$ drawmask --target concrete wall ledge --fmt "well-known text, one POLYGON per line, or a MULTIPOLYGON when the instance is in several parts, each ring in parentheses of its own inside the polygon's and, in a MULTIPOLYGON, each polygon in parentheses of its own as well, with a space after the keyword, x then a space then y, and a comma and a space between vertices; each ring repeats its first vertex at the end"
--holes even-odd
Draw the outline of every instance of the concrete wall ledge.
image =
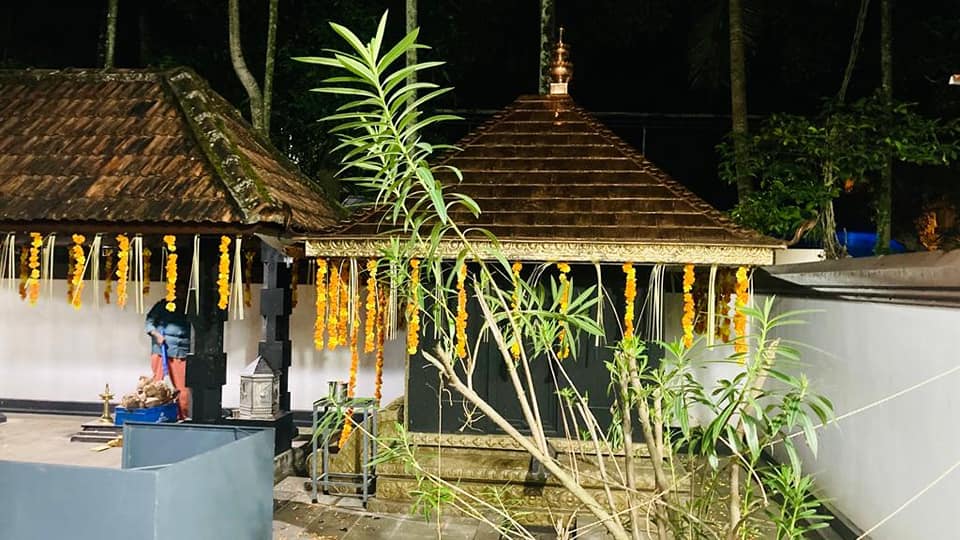
POLYGON ((859 301, 951 307, 960 307, 960 250, 950 252, 930 252, 902 254, 865 258, 853 258, 798 264, 778 265, 763 267, 756 277, 755 286, 758 292, 783 296, 798 296, 836 298, 859 301))

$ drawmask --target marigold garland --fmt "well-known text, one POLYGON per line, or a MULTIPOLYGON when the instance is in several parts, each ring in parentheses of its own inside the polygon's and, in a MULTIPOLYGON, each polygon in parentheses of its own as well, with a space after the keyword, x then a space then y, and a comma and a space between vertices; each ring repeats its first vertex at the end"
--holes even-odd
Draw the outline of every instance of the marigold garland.
POLYGON ((84 252, 83 245, 85 238, 83 235, 75 234, 71 236, 74 244, 71 248, 71 252, 74 263, 72 276, 70 282, 71 295, 70 302, 74 309, 80 309, 81 305, 81 297, 83 286, 83 276, 85 268, 86 258, 84 252))
POLYGON ((383 369, 385 332, 384 325, 384 316, 386 309, 386 297, 384 291, 380 288, 377 295, 376 330, 376 361, 375 370, 374 399, 379 403, 381 399, 382 395, 383 369))
POLYGON ((688 348, 692 347, 693 341, 693 330, 695 313, 694 306, 694 301, 692 293, 692 289, 695 281, 694 266, 690 264, 684 265, 683 282, 683 313, 682 318, 683 340, 684 346, 688 348))
POLYGON ((118 244, 118 248, 116 268, 115 274, 117 278, 117 305, 121 308, 125 307, 127 299, 127 288, 129 264, 129 255, 130 243, 129 238, 125 235, 121 234, 116 237, 118 244))
POLYGON ((229 304, 230 288, 230 262, 229 247, 231 242, 231 238, 225 235, 220 238, 219 252, 220 252, 219 258, 217 279, 216 283, 218 292, 218 308, 221 310, 226 310, 229 304))
POLYGON ((255 255, 255 252, 251 251, 246 251, 244 254, 244 271, 243 298, 244 306, 248 308, 252 306, 252 296, 251 292, 252 274, 253 263, 255 255))
MULTIPOLYGON (((518 312, 520 304, 520 273, 522 269, 522 264, 519 262, 514 262, 511 267, 513 284, 514 288, 512 296, 512 301, 511 306, 514 312, 518 312)), ((520 358, 521 354, 521 335, 514 335, 512 344, 511 345, 511 354, 515 360, 520 358)))
MULTIPOLYGON (((560 304, 559 308, 561 314, 566 314, 569 305, 570 287, 570 283, 568 277, 570 270, 570 266, 566 263, 558 263, 557 267, 560 273, 559 277, 560 285, 560 304)), ((566 330, 562 325, 558 334, 558 338, 560 345, 560 350, 557 357, 561 360, 569 357, 570 351, 569 341, 566 337, 566 330)))
POLYGON ((736 273, 736 312, 734 316, 734 327, 736 335, 734 346, 736 353, 746 353, 748 349, 746 334, 746 315, 742 310, 746 307, 749 295, 748 290, 749 285, 747 271, 747 267, 739 267, 736 273))
POLYGON ((152 251, 145 246, 142 251, 143 261, 143 283, 142 290, 144 295, 148 295, 150 293, 151 285, 151 280, 150 276, 151 270, 151 261, 152 251))
POLYGON ((20 274, 19 293, 21 300, 25 300, 27 297, 27 285, 29 274, 28 262, 29 250, 28 244, 21 247, 20 256, 20 266, 19 270, 20 274))
POLYGON ((466 262, 458 269, 457 282, 458 299, 457 306, 457 311, 455 320, 456 332, 456 339, 455 348, 457 356, 461 358, 466 358, 467 352, 467 346, 466 331, 468 316, 466 309, 466 305, 467 297, 465 289, 465 282, 467 274, 466 262))
POLYGON ((176 237, 172 235, 166 235, 163 239, 166 245, 168 253, 166 264, 166 294, 165 298, 166 302, 166 309, 170 312, 175 311, 176 307, 175 301, 176 297, 177 263, 178 254, 176 252, 176 237))
POLYGON ((329 289, 329 315, 327 320, 328 346, 328 350, 334 350, 338 344, 338 323, 340 308, 339 310, 341 279, 340 281, 339 269, 337 265, 333 265, 330 274, 329 289))
MULTIPOLYGON (((350 341, 351 361, 347 391, 347 398, 350 399, 355 396, 355 392, 359 362, 359 349, 358 344, 359 324, 353 324, 350 329, 350 341)), ((343 448, 352 430, 352 409, 346 410, 346 418, 343 430, 338 444, 339 448, 343 448)), ((353 298, 352 313, 352 317, 356 320, 359 316, 359 305, 360 301, 359 294, 355 293, 353 298)))
POLYGON ((314 328, 314 342, 316 350, 322 350, 324 347, 324 338, 326 311, 326 279, 328 264, 325 259, 317 259, 316 263, 317 267, 316 282, 316 318, 314 328))
POLYGON ((406 309, 407 329, 407 350, 408 354, 414 354, 418 351, 420 326, 419 313, 420 271, 420 261, 417 259, 411 259, 410 264, 411 268, 410 281, 410 294, 406 309))
POLYGON ((349 271, 345 269, 342 273, 342 283, 340 287, 340 300, 339 307, 340 311, 338 325, 338 345, 343 346, 347 346, 349 337, 348 330, 348 325, 350 317, 350 275, 349 271))
POLYGON ((75 272, 75 264, 74 255, 75 253, 71 246, 67 251, 68 253, 67 276, 66 280, 67 282, 67 291, 66 296, 68 304, 72 304, 74 293, 74 285, 73 276, 75 272))
POLYGON ((370 259, 367 263, 366 267, 368 272, 366 302, 364 352, 369 353, 374 351, 376 347, 376 316, 377 306, 376 283, 377 263, 377 259, 370 259))
POLYGON ((624 320, 624 337, 632 336, 634 332, 634 320, 635 300, 637 292, 636 271, 632 262, 625 262, 622 266, 625 276, 625 282, 624 297, 625 301, 624 320))
POLYGON ((30 305, 35 305, 39 297, 40 289, 40 269, 40 251, 43 241, 42 237, 40 233, 30 232, 31 240, 28 259, 28 267, 30 270, 27 286, 27 292, 30 305))
POLYGON ((115 277, 114 270, 113 248, 104 248, 105 268, 105 274, 104 279, 105 283, 104 292, 104 299, 106 304, 110 304, 111 300, 113 278, 115 277))

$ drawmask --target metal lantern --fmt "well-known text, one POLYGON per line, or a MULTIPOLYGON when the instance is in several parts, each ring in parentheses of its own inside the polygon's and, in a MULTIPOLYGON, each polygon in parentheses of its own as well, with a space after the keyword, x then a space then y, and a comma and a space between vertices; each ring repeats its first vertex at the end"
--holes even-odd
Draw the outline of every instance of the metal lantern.
POLYGON ((245 367, 241 373, 239 416, 242 419, 273 419, 279 411, 279 377, 268 363, 261 357, 257 357, 257 359, 245 367))

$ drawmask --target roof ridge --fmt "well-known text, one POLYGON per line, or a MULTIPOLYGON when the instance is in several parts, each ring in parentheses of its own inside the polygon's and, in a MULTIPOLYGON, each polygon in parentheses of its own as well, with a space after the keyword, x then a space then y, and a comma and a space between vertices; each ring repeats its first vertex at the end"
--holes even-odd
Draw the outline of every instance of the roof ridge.
POLYGON ((217 177, 226 189, 247 224, 263 221, 286 224, 287 220, 280 217, 287 212, 272 197, 255 171, 239 157, 239 149, 220 122, 216 120, 216 115, 224 112, 211 109, 212 90, 189 68, 179 67, 167 71, 162 79, 175 97, 181 113, 189 126, 201 150, 216 173, 217 177))
POLYGON ((659 181, 674 194, 690 203, 693 207, 702 211, 706 216, 715 221, 721 226, 731 229, 753 239, 782 244, 782 242, 740 225, 647 159, 639 152, 593 116, 571 100, 571 109, 584 118, 587 123, 600 135, 641 168, 643 172, 659 181))

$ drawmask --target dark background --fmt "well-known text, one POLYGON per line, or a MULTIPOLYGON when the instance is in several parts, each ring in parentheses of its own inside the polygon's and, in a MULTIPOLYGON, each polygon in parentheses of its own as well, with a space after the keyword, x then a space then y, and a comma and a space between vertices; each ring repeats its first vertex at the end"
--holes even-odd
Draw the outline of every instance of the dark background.
MULTIPOLYGON (((576 71, 570 88, 574 99, 672 175, 717 206, 728 209, 735 201, 735 189, 717 180, 715 146, 729 130, 729 70, 726 2, 703 0, 557 0, 557 25, 564 25, 576 71)), ((420 57, 448 62, 433 75, 439 84, 456 87, 438 107, 455 110, 466 119, 436 134, 452 141, 521 94, 536 93, 539 45, 539 2, 534 0, 420 0, 421 41, 434 47, 420 57)), ((748 55, 748 106, 754 125, 771 112, 812 114, 839 88, 852 37, 858 5, 856 0, 744 0, 748 55)), ((327 22, 342 22, 363 37, 370 36, 383 9, 390 9, 390 35, 395 40, 403 33, 403 1, 334 0, 280 0, 272 139, 311 175, 323 178, 335 164, 324 128, 315 121, 332 109, 327 97, 308 92, 327 74, 322 69, 288 60, 295 55, 321 55, 324 48, 342 46, 327 22)), ((227 46, 227 0, 120 1, 116 63, 120 68, 191 66, 247 115, 246 96, 232 69, 227 46)), ((899 1, 894 8, 894 95, 900 100, 915 102, 922 114, 951 119, 960 113, 960 87, 947 87, 948 74, 960 71, 960 3, 955 0, 899 1)), ((0 68, 101 67, 106 0, 60 1, 0 2, 0 68)), ((942 168, 897 169, 894 214, 906 220, 916 215, 921 201, 943 193, 956 201, 956 173, 942 168)), ((849 101, 871 94, 879 84, 879 0, 872 1, 848 97, 849 101)), ((266 0, 240 0, 245 59, 257 77, 262 77, 267 15, 266 0)), ((840 228, 870 229, 868 203, 855 193, 838 201, 840 228)))

